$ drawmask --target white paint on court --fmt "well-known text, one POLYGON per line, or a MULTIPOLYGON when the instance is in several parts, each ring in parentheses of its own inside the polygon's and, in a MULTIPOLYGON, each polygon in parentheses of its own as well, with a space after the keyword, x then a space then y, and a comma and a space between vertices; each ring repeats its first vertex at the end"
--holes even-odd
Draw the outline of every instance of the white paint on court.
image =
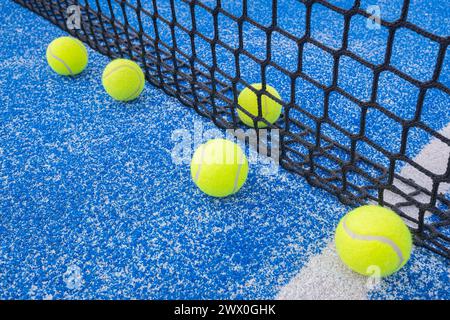
MULTIPOLYGON (((333 240, 330 241, 321 254, 312 256, 307 263, 301 270, 286 286, 282 287, 278 294, 277 299, 285 300, 312 299, 346 300, 350 299, 355 300, 362 300, 367 299, 367 294, 371 287, 370 280, 351 271, 341 262, 336 252, 333 240)), ((447 167, 448 162, 450 158, 450 146, 437 139, 432 139, 413 160, 424 168, 436 174, 443 174, 447 167)), ((407 165, 401 170, 400 175, 405 178, 412 179, 418 184, 430 190, 432 186, 431 179, 414 167, 407 165)), ((403 198, 391 192, 386 192, 384 196, 387 201, 391 203, 395 203, 404 202, 403 198)), ((438 133, 450 139, 450 123, 438 133)), ((399 181, 393 183, 401 190, 407 192, 409 187, 399 181)), ((442 183, 439 188, 439 192, 446 193, 450 188, 450 184, 442 183)), ((421 201, 428 201, 428 197, 422 194, 415 197, 421 201)), ((413 215, 416 214, 414 206, 405 210, 409 214, 413 215)))

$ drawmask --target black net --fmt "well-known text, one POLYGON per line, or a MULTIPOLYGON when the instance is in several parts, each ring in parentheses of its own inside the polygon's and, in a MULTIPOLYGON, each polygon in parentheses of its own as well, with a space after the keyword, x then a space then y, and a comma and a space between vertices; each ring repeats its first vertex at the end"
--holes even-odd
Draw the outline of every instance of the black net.
MULTIPOLYGON (((110 57, 123 57, 135 60, 143 67, 147 80, 211 120, 220 128, 243 128, 237 113, 238 93, 253 82, 263 83, 263 89, 257 92, 259 97, 263 93, 282 104, 282 117, 274 124, 266 123, 269 128, 280 129, 280 163, 285 168, 306 177, 310 184, 323 188, 335 195, 345 204, 355 205, 374 202, 390 207, 407 220, 415 235, 415 243, 450 258, 450 198, 443 192, 450 182, 449 135, 433 125, 448 114, 430 113, 430 105, 448 103, 450 89, 441 78, 449 72, 446 56, 450 38, 410 22, 410 0, 399 1, 397 16, 391 16, 375 21, 373 13, 362 7, 364 1, 348 1, 350 5, 339 5, 339 1, 305 0, 243 0, 237 1, 213 0, 87 0, 83 1, 39 0, 14 0, 85 42, 94 49, 110 57), (438 145, 421 159, 414 148, 417 139, 424 137, 438 145), (265 90, 267 83, 280 90, 281 100, 265 90), (440 168, 427 167, 427 158, 439 159, 440 168), (422 57, 423 68, 415 68, 409 61, 422 57), (80 24, 69 20, 78 9, 81 14, 80 24)), ((252 116, 256 125, 265 118, 252 116)))

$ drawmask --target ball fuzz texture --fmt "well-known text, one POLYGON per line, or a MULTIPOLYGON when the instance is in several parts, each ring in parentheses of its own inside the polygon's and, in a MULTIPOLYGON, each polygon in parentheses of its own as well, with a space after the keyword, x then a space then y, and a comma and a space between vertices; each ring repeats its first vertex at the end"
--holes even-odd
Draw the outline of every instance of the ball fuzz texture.
POLYGON ((401 268, 409 259, 412 247, 412 239, 410 231, 401 218, 394 212, 384 207, 373 205, 365 205, 351 211, 342 218, 337 227, 335 235, 335 241, 337 252, 344 263, 353 270, 363 275, 369 276, 378 275, 382 277, 389 276, 401 268))
POLYGON ((120 101, 130 101, 136 99, 144 89, 145 81, 144 73, 136 62, 126 59, 116 59, 109 63, 104 70, 102 78, 102 83, 107 93, 114 99, 120 101))
MULTIPOLYGON (((261 114, 259 114, 258 105, 258 95, 249 88, 245 88, 238 96, 238 102, 239 106, 247 111, 251 116, 247 115, 244 111, 237 109, 238 115, 243 123, 250 127, 254 127, 254 117, 260 116, 271 124, 275 123, 280 116, 281 112, 281 104, 280 104, 265 94, 261 94, 261 114)), ((273 96, 281 100, 279 93, 272 87, 266 84, 266 91, 273 96)), ((257 83, 250 86, 257 90, 262 90, 262 83, 257 83)), ((258 128, 264 128, 268 126, 264 121, 257 121, 258 128)))
POLYGON ((61 37, 52 41, 47 47, 46 56, 49 66, 57 73, 61 75, 68 75, 73 76, 79 74, 85 69, 88 62, 88 53, 86 48, 82 42, 77 39, 70 37, 61 37))
POLYGON ((236 144, 228 140, 222 139, 213 139, 204 144, 200 145, 194 153, 191 163, 191 176, 195 184, 205 193, 214 197, 225 197, 236 193, 243 185, 247 178, 248 172, 248 161, 242 149, 236 144))

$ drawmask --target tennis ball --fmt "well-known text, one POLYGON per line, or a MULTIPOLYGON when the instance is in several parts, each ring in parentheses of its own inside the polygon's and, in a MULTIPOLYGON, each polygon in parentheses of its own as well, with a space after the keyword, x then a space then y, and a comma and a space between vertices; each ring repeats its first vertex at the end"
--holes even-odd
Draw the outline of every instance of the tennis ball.
POLYGON ((394 212, 384 207, 373 205, 365 205, 351 211, 342 218, 337 227, 335 235, 335 241, 337 252, 344 263, 351 269, 363 275, 374 275, 375 272, 382 277, 390 275, 400 269, 409 259, 412 248, 412 239, 410 231, 401 218, 394 212))
POLYGON ((88 53, 83 43, 77 39, 70 37, 61 37, 52 41, 47 47, 46 56, 49 66, 57 73, 61 75, 69 75, 73 76, 82 72, 85 68, 88 62, 88 53))
POLYGON ((107 93, 116 100, 121 101, 128 101, 136 99, 140 95, 143 90, 145 82, 144 74, 138 64, 133 61, 125 59, 116 59, 109 63, 104 70, 102 80, 103 85, 107 93))
POLYGON ((248 161, 242 149, 236 144, 228 140, 222 139, 213 139, 204 144, 200 145, 194 153, 191 163, 191 176, 195 184, 205 193, 214 197, 225 197, 235 193, 242 187, 247 178, 248 170, 248 161))
MULTIPOLYGON (((261 105, 262 117, 271 124, 275 123, 281 115, 281 105, 266 94, 261 94, 261 105)), ((258 95, 249 88, 245 88, 238 96, 238 104, 255 118, 259 115, 258 104, 258 95)), ((239 117, 243 123, 250 127, 254 127, 254 122, 252 118, 241 110, 237 108, 237 112, 239 117)), ((275 97, 281 100, 279 93, 271 86, 266 84, 266 91, 275 97)), ((250 86, 257 90, 262 90, 262 83, 257 83, 250 86)), ((257 121, 258 128, 264 128, 268 125, 262 121, 257 121)))

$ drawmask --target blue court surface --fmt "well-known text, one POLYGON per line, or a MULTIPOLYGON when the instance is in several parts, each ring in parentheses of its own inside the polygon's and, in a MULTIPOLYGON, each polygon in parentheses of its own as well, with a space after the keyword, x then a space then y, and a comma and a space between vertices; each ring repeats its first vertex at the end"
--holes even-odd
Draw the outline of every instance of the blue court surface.
MULTIPOLYGON (((148 83, 139 99, 126 104, 113 101, 102 88, 101 73, 110 60, 89 48, 89 66, 77 77, 62 77, 52 72, 45 59, 46 46, 55 38, 66 34, 47 21, 11 1, 1 1, 0 6, 0 156, 0 299, 274 299, 297 275, 310 272, 306 267, 313 257, 320 257, 332 239, 337 222, 349 209, 326 191, 310 186, 304 178, 280 168, 275 174, 267 174, 267 164, 251 163, 248 181, 236 195, 222 199, 212 199, 196 188, 190 177, 189 162, 174 163, 172 153, 178 142, 173 133, 181 129, 194 133, 194 127, 203 127, 203 131, 215 128, 210 121, 148 83)), ((362 293, 364 299, 450 299, 449 261, 421 247, 415 247, 411 259, 402 270, 362 293)), ((430 65, 437 53, 436 46, 405 32, 394 45, 393 65, 418 79, 430 77, 430 65)), ((410 20, 432 32, 443 35, 448 32, 450 7, 446 1, 411 0, 410 20)), ((392 74, 380 79, 380 98, 384 106, 401 117, 408 117, 415 106, 407 103, 416 97, 413 89, 392 74)), ((370 61, 375 62, 384 54, 382 45, 387 30, 367 31, 364 20, 353 25, 348 46, 370 61)), ((450 124, 449 96, 432 89, 425 102, 422 119, 436 131, 450 124)), ((343 22, 318 6, 311 32, 315 38, 331 46, 339 46, 343 22)), ((382 113, 370 113, 367 134, 377 143, 383 142, 386 149, 398 147, 401 126, 388 122, 382 113)), ((346 90, 363 99, 369 94, 371 81, 363 66, 344 59, 340 81, 346 90)), ((305 71, 320 83, 330 81, 332 61, 315 46, 305 48, 305 71)), ((359 119, 354 106, 342 96, 331 96, 330 114, 350 131, 358 126, 359 119)), ((313 113, 320 113, 323 99, 311 85, 299 83, 301 100, 299 104, 313 113)), ((295 62, 296 46, 281 38, 275 39, 274 60, 287 66, 295 62)), ((396 20, 403 1, 361 1, 363 7, 378 3, 388 19, 396 20)), ((265 45, 256 30, 248 30, 245 50, 264 56, 265 45)), ((417 130, 413 144, 407 147, 408 156, 414 157, 429 143, 430 136, 417 130)), ((275 72, 266 76, 283 96, 289 96, 289 82, 275 72)), ((280 18, 284 27, 294 33, 302 34, 301 24, 287 11, 280 18)), ((263 23, 270 22, 271 13, 256 3, 250 5, 249 12, 263 23)), ((241 72, 248 82, 259 82, 259 69, 249 64, 241 72)), ((221 20, 226 41, 236 43, 232 26, 221 20)), ((440 80, 450 87, 449 53, 440 80)), ((230 10, 239 10, 239 1, 221 1, 230 10)), ((360 151, 380 162, 386 161, 380 156, 368 149, 360 151)), ((317 294, 324 299, 328 298, 327 282, 322 280, 323 291, 317 294)), ((198 13, 197 22, 207 30, 209 22, 198 13)), ((218 61, 220 68, 231 68, 224 53, 223 61, 218 61)), ((352 1, 331 1, 346 8, 352 1)), ((296 2, 284 0, 279 5, 294 6, 296 2)), ((341 284, 337 281, 329 284, 331 292, 341 284)), ((349 288, 348 277, 342 277, 342 286, 349 288)), ((208 50, 198 50, 207 59, 208 50)), ((356 287, 360 277, 352 275, 356 287)))

